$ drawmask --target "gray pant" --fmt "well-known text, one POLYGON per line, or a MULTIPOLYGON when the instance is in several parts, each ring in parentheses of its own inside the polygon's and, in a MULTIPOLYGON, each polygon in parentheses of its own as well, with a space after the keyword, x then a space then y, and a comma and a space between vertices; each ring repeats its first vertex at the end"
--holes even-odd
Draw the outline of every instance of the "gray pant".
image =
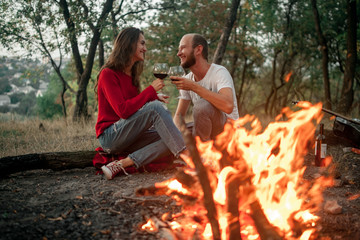
POLYGON ((127 119, 121 119, 106 129, 99 137, 99 141, 104 151, 109 153, 126 154, 132 159, 137 167, 145 165, 156 159, 172 154, 176 157, 178 157, 179 153, 185 149, 185 144, 180 132, 174 124, 170 112, 165 109, 159 101, 153 101, 146 104, 129 118, 127 119))
POLYGON ((193 117, 194 121, 193 136, 199 136, 202 141, 206 141, 210 140, 215 139, 216 135, 222 132, 227 119, 226 114, 213 106, 213 105, 204 99, 200 98, 197 102, 194 103, 193 110, 193 117))

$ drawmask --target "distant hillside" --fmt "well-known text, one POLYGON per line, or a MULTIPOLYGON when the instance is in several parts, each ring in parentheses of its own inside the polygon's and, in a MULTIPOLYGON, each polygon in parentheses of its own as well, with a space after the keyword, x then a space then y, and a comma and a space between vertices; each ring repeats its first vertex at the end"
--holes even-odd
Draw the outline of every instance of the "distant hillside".
POLYGON ((38 90, 41 82, 49 82, 49 77, 52 69, 50 64, 44 64, 38 60, 31 59, 15 58, 3 56, 0 59, 0 94, 4 94, 12 92, 14 87, 10 87, 13 85, 18 88, 29 87, 35 88, 33 89, 38 90))

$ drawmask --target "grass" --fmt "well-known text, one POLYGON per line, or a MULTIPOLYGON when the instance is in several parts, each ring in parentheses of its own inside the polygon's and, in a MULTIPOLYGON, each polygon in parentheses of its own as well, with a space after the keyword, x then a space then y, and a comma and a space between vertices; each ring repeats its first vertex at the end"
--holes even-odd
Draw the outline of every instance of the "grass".
POLYGON ((93 150, 100 145, 95 135, 95 120, 85 123, 75 123, 70 120, 65 121, 64 119, 48 120, 42 120, 35 118, 27 119, 16 115, 2 114, 0 117, 0 158, 7 156, 14 156, 33 153, 58 152, 73 151, 80 151, 93 150), (40 127, 41 124, 44 128, 40 127))
MULTIPOLYGON (((74 123, 69 118, 66 122, 63 118, 52 120, 43 120, 36 118, 26 118, 18 115, 10 114, 0 114, 0 158, 8 156, 14 156, 34 153, 57 152, 91 151, 96 149, 95 148, 101 146, 95 136, 95 117, 89 123, 74 123), (44 128, 38 127, 42 124, 44 128)), ((332 129, 333 121, 326 117, 322 121, 325 125, 325 129, 332 129)), ((192 121, 191 116, 187 116, 186 120, 187 122, 192 121)), ((270 122, 270 119, 265 119, 266 123, 270 122)), ((268 124, 262 124, 264 127, 268 124)))
MULTIPOLYGON (((0 114, 0 158, 8 156, 15 156, 34 153, 61 152, 92 151, 101 145, 96 138, 95 132, 96 116, 90 122, 74 123, 71 118, 66 121, 62 118, 51 120, 42 120, 38 118, 27 118, 23 116, 11 114, 10 113, 4 114, 0 114), (44 128, 40 127, 41 124, 44 128)), ((188 116, 185 121, 192 121, 192 117, 188 116)))

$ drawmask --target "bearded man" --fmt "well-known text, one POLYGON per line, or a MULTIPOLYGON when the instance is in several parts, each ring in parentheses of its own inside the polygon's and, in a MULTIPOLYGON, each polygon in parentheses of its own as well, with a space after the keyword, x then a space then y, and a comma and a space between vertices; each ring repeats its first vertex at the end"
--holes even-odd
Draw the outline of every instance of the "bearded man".
POLYGON ((185 117, 191 102, 193 105, 193 118, 194 122, 193 131, 193 136, 199 136, 202 141, 206 141, 214 139, 218 134, 222 132, 227 119, 231 119, 235 120, 239 118, 238 109, 235 94, 233 80, 229 72, 225 67, 212 63, 208 63, 208 45, 206 40, 202 35, 192 33, 184 35, 180 41, 177 55, 180 59, 182 67, 190 70, 189 74, 183 77, 170 76, 172 82, 179 90, 179 100, 176 112, 174 116, 175 125, 179 127, 181 123, 181 118, 185 117))

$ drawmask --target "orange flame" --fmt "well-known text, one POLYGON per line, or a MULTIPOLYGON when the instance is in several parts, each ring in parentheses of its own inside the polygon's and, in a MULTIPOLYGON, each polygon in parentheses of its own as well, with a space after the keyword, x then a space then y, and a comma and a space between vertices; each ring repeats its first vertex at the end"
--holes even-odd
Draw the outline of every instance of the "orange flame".
POLYGON ((156 226, 155 225, 155 224, 151 218, 145 223, 145 224, 141 226, 142 230, 145 230, 149 232, 157 232, 158 230, 156 226))
MULTIPOLYGON (((218 136, 215 141, 201 142, 199 138, 196 139, 198 149, 203 163, 209 174, 209 179, 213 188, 213 195, 218 211, 218 219, 222 239, 228 239, 228 213, 225 208, 226 198, 227 179, 230 174, 239 176, 243 179, 248 180, 248 184, 239 186, 239 198, 238 209, 240 214, 239 219, 241 227, 241 235, 243 239, 261 239, 250 215, 250 204, 257 200, 260 204, 262 209, 268 220, 284 239, 309 239, 315 231, 316 222, 318 218, 315 214, 323 200, 321 192, 324 187, 332 184, 332 178, 320 177, 312 182, 307 181, 302 178, 306 168, 303 163, 308 148, 312 145, 316 127, 323 115, 321 103, 313 105, 308 102, 299 102, 298 105, 303 109, 296 112, 291 111, 290 108, 284 108, 279 116, 263 130, 259 120, 252 116, 248 115, 225 125, 223 133, 218 136), (226 160, 232 165, 220 169, 224 151, 228 154, 226 160), (294 223, 299 223, 303 232, 296 238, 294 223), (251 126, 250 131, 244 126, 251 126)), ((179 224, 184 232, 194 232, 196 228, 202 233, 201 238, 206 239, 212 238, 211 226, 206 220, 206 211, 200 199, 195 205, 183 207, 187 219, 197 216, 205 216, 198 223, 172 222, 173 230, 179 229, 179 224)), ((173 179, 156 185, 159 186, 166 186, 170 189, 185 194, 191 194, 191 190, 183 188, 180 183, 173 179)), ((327 166, 332 159, 327 158, 327 166)))

